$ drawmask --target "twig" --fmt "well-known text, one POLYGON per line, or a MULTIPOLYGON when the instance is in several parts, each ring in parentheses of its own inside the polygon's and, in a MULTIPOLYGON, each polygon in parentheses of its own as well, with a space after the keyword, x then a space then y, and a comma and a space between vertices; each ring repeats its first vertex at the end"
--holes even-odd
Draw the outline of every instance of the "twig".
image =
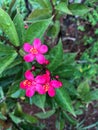
POLYGON ((9 45, 14 47, 17 52, 19 52, 20 47, 19 46, 17 47, 14 45, 8 40, 6 40, 6 37, 2 36, 0 36, 0 40, 3 41, 5 41, 7 45, 8 43, 9 45))
POLYGON ((27 17, 32 11, 32 7, 30 3, 29 4, 29 0, 24 0, 26 8, 27 8, 28 12, 29 13, 25 16, 27 17))
POLYGON ((53 0, 50 0, 50 1, 52 8, 52 16, 54 16, 53 19, 54 22, 55 20, 55 15, 56 17, 55 11, 55 7, 53 3, 53 0))
POLYGON ((66 37, 61 40, 63 41, 70 40, 75 41, 77 39, 73 37, 66 37))

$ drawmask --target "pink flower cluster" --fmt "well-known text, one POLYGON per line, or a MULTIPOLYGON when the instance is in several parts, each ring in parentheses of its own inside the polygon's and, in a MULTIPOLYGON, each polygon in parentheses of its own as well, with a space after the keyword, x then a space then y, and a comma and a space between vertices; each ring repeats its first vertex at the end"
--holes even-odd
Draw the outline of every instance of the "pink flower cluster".
POLYGON ((41 74, 34 76, 34 73, 33 75, 32 71, 36 71, 36 70, 35 66, 32 66, 31 70, 27 70, 24 75, 25 76, 25 80, 23 80, 20 84, 20 88, 25 90, 26 91, 26 95, 27 97, 31 97, 36 93, 34 92, 38 92, 40 94, 44 94, 49 93, 47 94, 51 97, 55 96, 55 90, 56 88, 60 88, 62 86, 62 82, 58 80, 59 76, 55 76, 55 78, 52 77, 50 72, 46 67, 47 64, 49 64, 49 62, 45 57, 43 54, 44 54, 48 51, 48 47, 47 46, 42 44, 40 39, 36 38, 35 40, 34 38, 34 41, 32 45, 28 43, 25 43, 23 46, 24 51, 25 51, 29 54, 27 54, 23 57, 26 62, 31 62, 35 60, 40 64, 43 65, 45 65, 45 67, 42 67, 41 70, 42 71, 42 70, 43 68, 43 72, 42 72, 41 73, 41 74))
POLYGON ((25 78, 27 78, 20 83, 20 88, 26 90, 26 95, 27 97, 31 97, 36 93, 34 92, 38 92, 40 94, 46 94, 47 91, 49 93, 47 94, 51 97, 55 96, 55 88, 60 88, 62 86, 62 82, 59 82, 61 81, 55 79, 51 79, 51 75, 49 71, 50 70, 46 70, 46 73, 41 75, 37 75, 35 78, 34 76, 31 71, 32 70, 27 70, 25 73, 25 78))

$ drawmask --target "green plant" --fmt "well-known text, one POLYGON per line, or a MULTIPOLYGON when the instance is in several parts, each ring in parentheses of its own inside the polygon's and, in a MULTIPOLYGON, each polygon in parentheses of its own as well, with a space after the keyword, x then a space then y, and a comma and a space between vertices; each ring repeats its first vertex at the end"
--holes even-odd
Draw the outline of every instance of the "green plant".
MULTIPOLYGON (((23 130, 32 129, 40 129, 38 125, 39 119, 44 119, 48 118, 54 114, 58 115, 57 116, 56 126, 59 130, 63 130, 65 121, 66 121, 75 126, 77 122, 75 118, 80 107, 84 108, 86 104, 94 100, 98 99, 97 93, 98 91, 96 88, 96 95, 94 94, 95 90, 90 90, 91 79, 96 73, 94 69, 95 66, 91 65, 90 69, 88 64, 84 65, 78 64, 75 59, 76 57, 76 53, 64 53, 63 50, 60 22, 60 19, 65 15, 78 15, 82 16, 91 10, 86 5, 77 3, 69 4, 67 0, 64 1, 60 0, 53 0, 55 1, 49 0, 38 0, 30 1, 33 7, 33 11, 29 14, 25 12, 24 2, 20 1, 16 2, 17 1, 12 0, 10 4, 5 6, 7 8, 4 8, 6 11, 3 10, 3 3, 1 4, 2 8, 0 8, 0 26, 1 32, 0 55, 0 125, 5 129, 9 128, 10 129, 23 130), (24 73, 27 69, 31 71, 32 66, 36 68, 36 71, 33 72, 35 76, 41 74, 41 77, 45 73, 47 69, 51 72, 51 80, 56 79, 57 82, 58 80, 57 76, 59 76, 59 79, 63 84, 61 88, 56 89, 56 94, 54 97, 50 98, 46 93, 41 95, 36 92, 34 96, 26 97, 25 95, 25 91, 20 89, 20 82, 24 80, 24 73), (40 38, 43 43, 49 47, 49 51, 46 56, 50 63, 48 64, 41 65, 40 66, 41 62, 34 62, 28 63, 23 60, 23 58, 26 54, 23 48, 25 42, 31 44, 35 38, 40 38), (22 100, 27 103, 32 104, 30 105, 35 105, 43 111, 39 113, 34 113, 33 116, 29 115, 22 111, 22 107, 21 102, 22 100), (94 70, 93 74, 87 70, 91 71, 94 70), (6 121, 8 121, 8 125, 6 127, 6 121), (25 29, 25 25, 28 25, 25 29), (87 77, 85 75, 89 73, 87 77)), ((36 54, 36 48, 32 47, 33 50, 27 51, 30 53, 36 54)), ((50 84, 52 82, 49 80, 50 84)))

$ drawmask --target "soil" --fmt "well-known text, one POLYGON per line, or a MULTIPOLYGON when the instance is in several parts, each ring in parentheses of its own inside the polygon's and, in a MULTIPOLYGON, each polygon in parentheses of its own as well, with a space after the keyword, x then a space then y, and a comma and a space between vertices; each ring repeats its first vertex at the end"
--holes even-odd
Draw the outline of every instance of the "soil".
MULTIPOLYGON (((93 124, 97 124, 95 126, 91 128, 84 129, 80 128, 82 129, 77 129, 77 128, 73 126, 73 127, 69 125, 71 124, 65 124, 65 128, 62 130, 98 130, 98 123, 96 123, 98 120, 98 102, 93 102, 89 104, 87 108, 83 113, 83 114, 80 115, 75 118, 80 122, 83 121, 83 122, 82 126, 85 127, 87 127, 93 124)), ((55 115, 51 116, 51 117, 44 120, 40 120, 40 123, 44 125, 46 127, 42 129, 45 130, 59 130, 55 128, 56 119, 56 115, 55 115)), ((34 114, 38 112, 42 112, 42 110, 41 110, 37 107, 33 105, 31 106, 32 105, 22 103, 23 109, 24 112, 34 116, 34 114)))

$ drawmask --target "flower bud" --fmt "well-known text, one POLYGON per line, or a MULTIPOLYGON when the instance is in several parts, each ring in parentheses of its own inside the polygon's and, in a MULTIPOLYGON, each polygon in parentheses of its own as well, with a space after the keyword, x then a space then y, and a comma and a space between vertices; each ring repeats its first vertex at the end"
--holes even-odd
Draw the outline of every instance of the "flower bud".
POLYGON ((27 25, 25 25, 24 28, 26 29, 30 26, 27 25))
POLYGON ((34 71, 36 70, 36 67, 34 66, 32 66, 31 70, 34 71))
POLYGON ((45 59, 45 60, 44 64, 47 65, 50 63, 49 60, 45 59))
POLYGON ((54 77, 57 79, 59 79, 59 76, 57 75, 54 77))

